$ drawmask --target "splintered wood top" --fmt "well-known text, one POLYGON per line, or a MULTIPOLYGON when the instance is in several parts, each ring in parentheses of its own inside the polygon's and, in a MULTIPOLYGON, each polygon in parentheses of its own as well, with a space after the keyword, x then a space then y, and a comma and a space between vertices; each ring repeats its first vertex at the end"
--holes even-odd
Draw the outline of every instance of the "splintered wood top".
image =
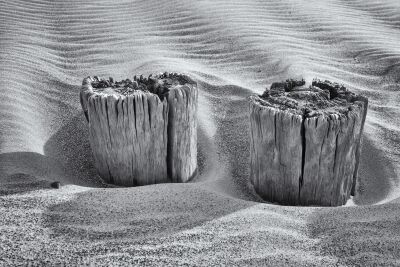
POLYGON ((172 88, 187 85, 195 85, 196 83, 189 77, 187 75, 175 73, 165 73, 154 75, 151 74, 149 77, 143 77, 143 75, 138 76, 134 76, 133 80, 127 79, 119 81, 116 81, 111 77, 107 79, 103 79, 96 76, 86 78, 83 84, 88 86, 93 93, 103 94, 107 95, 126 96, 132 95, 136 93, 143 92, 155 94, 161 97, 168 93, 172 88))
POLYGON ((273 83, 268 91, 268 89, 261 95, 252 97, 251 100, 258 105, 265 107, 274 108, 280 110, 284 110, 293 114, 309 117, 328 115, 347 116, 348 112, 362 105, 368 100, 351 92, 342 85, 335 83, 314 79, 311 86, 305 86, 305 80, 287 80, 284 82, 273 83))

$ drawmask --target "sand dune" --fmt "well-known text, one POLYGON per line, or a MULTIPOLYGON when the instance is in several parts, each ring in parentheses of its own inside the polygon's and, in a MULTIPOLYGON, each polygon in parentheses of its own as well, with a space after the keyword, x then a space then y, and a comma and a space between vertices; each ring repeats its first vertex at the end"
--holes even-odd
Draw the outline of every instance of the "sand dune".
POLYGON ((400 198, 400 2, 396 0, 345 1, 337 0, 207 1, 90 1, 0 0, 0 265, 33 263, 37 265, 63 263, 74 265, 86 264, 105 265, 111 264, 176 265, 268 265, 272 266, 371 265, 399 266, 400 198), (248 135, 247 96, 262 91, 274 81, 289 77, 319 78, 337 81, 370 99, 370 107, 365 127, 362 161, 360 168, 361 183, 358 194, 347 207, 331 208, 303 207, 286 207, 262 202, 248 186, 248 135), (119 79, 162 71, 174 71, 187 73, 197 79, 201 87, 199 94, 199 153, 200 175, 193 182, 186 184, 166 184, 132 188, 114 188, 103 184, 93 168, 86 122, 80 109, 78 94, 82 78, 89 75, 110 76, 119 79), (50 189, 50 181, 60 181, 64 184, 60 190, 50 189))

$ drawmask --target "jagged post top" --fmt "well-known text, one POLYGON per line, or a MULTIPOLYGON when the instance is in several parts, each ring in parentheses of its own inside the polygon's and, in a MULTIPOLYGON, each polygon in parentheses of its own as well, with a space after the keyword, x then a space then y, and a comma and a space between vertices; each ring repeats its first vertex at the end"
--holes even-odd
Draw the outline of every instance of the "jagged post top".
POLYGON ((283 82, 276 82, 271 85, 270 90, 266 89, 262 95, 250 96, 252 102, 257 104, 262 107, 277 109, 286 111, 294 115, 299 115, 305 118, 309 118, 319 116, 325 116, 332 119, 339 119, 342 117, 347 117, 349 111, 356 107, 368 102, 368 99, 351 92, 342 85, 325 80, 314 79, 311 85, 307 87, 304 80, 297 80, 289 79, 283 82))
POLYGON ((342 85, 335 83, 314 79, 310 86, 306 86, 304 80, 289 80, 272 84, 270 88, 261 95, 250 96, 250 121, 251 125, 250 146, 251 181, 257 193, 267 200, 292 205, 315 205, 332 206, 343 205, 355 190, 360 151, 360 143, 368 105, 368 100, 349 91, 342 85))
POLYGON ((88 98, 94 95, 101 96, 109 96, 117 98, 124 98, 131 95, 144 94, 153 94, 158 96, 161 101, 164 101, 165 97, 171 90, 179 88, 183 86, 197 86, 197 83, 187 75, 178 73, 171 73, 165 72, 153 75, 151 73, 147 78, 142 75, 138 76, 134 76, 133 80, 129 79, 119 81, 115 81, 111 76, 107 79, 101 78, 97 76, 87 77, 83 80, 80 95, 80 101, 87 120, 88 120, 88 98))

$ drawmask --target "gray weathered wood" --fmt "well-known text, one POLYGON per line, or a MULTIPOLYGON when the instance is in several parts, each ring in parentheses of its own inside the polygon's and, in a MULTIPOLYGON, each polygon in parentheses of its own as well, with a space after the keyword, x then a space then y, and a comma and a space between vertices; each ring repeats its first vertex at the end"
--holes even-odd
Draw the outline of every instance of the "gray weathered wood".
POLYGON ((192 178, 197 172, 197 104, 198 92, 189 85, 184 85, 170 90, 168 97, 169 116, 168 127, 168 162, 169 176, 173 182, 185 182, 192 178))
POLYGON ((283 203, 295 203, 298 198, 299 178, 301 174, 301 159, 302 155, 301 144, 301 127, 302 119, 300 115, 295 115, 273 108, 263 106, 256 97, 251 97, 250 107, 251 139, 250 143, 251 161, 251 180, 257 193, 267 200, 283 203))
MULTIPOLYGON (((197 85, 186 76, 177 74, 167 75, 170 79, 189 80, 187 84, 175 84, 169 87, 169 92, 162 93, 160 88, 154 85, 156 79, 152 78, 138 80, 139 86, 145 86, 149 91, 139 90, 137 82, 133 82, 135 90, 121 92, 114 88, 94 89, 91 85, 99 80, 89 77, 84 79, 80 95, 81 103, 89 124, 89 138, 94 157, 95 165, 100 175, 106 182, 119 185, 130 186, 169 182, 185 182, 196 174, 197 166, 197 124, 196 120, 197 104, 197 85)), ((166 76, 155 76, 161 78, 166 76)))
POLYGON ((250 113, 251 133, 250 137, 251 167, 250 179, 257 193, 266 200, 292 205, 313 205, 334 206, 346 204, 356 180, 361 136, 367 108, 367 100, 353 94, 336 84, 316 80, 311 87, 305 87, 303 82, 288 81, 284 83, 276 83, 262 96, 250 96, 250 113))
POLYGON ((368 108, 368 100, 367 98, 362 96, 358 96, 359 105, 362 105, 363 115, 362 113, 361 132, 361 136, 357 143, 356 154, 356 160, 352 186, 351 195, 355 196, 356 192, 358 183, 358 172, 361 149, 362 135, 366 117, 368 108))

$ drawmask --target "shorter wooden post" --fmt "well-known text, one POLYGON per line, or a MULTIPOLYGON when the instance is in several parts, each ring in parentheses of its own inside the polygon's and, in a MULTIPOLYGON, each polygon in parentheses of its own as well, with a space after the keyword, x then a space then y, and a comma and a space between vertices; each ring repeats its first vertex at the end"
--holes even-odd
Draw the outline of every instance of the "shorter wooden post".
POLYGON ((311 205, 334 206, 342 205, 346 203, 356 182, 361 137, 366 115, 368 100, 363 97, 355 95, 342 86, 328 81, 313 80, 311 87, 306 87, 304 81, 287 80, 281 83, 274 83, 262 96, 250 96, 250 116, 251 130, 250 141, 251 163, 251 181, 257 193, 266 200, 289 205, 311 205))

